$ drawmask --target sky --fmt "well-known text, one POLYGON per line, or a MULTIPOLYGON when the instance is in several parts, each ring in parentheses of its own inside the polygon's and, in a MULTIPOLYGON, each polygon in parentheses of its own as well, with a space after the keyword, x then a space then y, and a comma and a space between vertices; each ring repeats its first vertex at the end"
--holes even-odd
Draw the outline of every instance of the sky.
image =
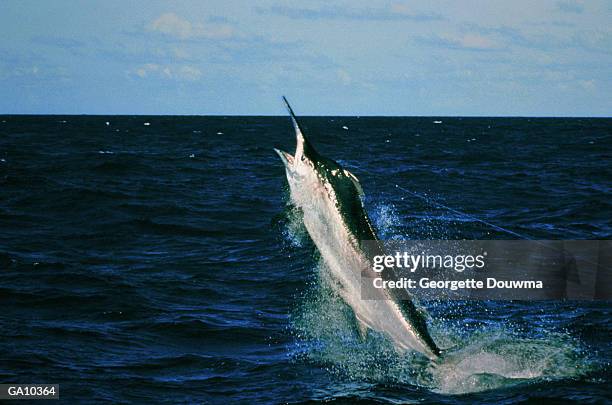
POLYGON ((167 114, 190 115, 285 115, 280 96, 286 95, 299 115, 501 116, 609 116, 612 109, 612 2, 595 0, 429 1, 279 1, 200 0, 196 1, 109 0, 87 1, 0 0, 0 114, 167 114))

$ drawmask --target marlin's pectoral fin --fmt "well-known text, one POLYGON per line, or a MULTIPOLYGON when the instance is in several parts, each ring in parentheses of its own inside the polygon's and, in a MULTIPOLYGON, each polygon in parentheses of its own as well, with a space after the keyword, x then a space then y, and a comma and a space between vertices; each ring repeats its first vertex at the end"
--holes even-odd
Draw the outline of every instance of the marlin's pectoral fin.
POLYGON ((366 340, 368 327, 365 323, 360 320, 356 315, 355 317, 356 323, 360 338, 364 341, 366 340))
POLYGON ((344 172, 347 177, 352 181, 357 190, 360 197, 361 198, 365 197, 364 196, 364 192, 362 187, 357 177, 349 171, 345 169, 344 168, 344 172))
POLYGON ((359 334, 363 342, 364 340, 365 342, 367 335, 367 327, 364 323, 360 322, 358 322, 358 326, 359 334))

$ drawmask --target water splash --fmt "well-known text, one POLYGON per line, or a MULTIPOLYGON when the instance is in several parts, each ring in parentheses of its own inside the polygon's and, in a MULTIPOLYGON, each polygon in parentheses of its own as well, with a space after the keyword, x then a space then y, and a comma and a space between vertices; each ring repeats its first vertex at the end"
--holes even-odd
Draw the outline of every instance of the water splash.
POLYGON ((407 240, 452 239, 454 234, 453 229, 457 226, 455 217, 436 215, 430 213, 423 215, 416 215, 402 216, 395 205, 384 202, 378 202, 373 205, 373 209, 369 210, 368 214, 372 220, 375 228, 378 232, 380 239, 387 240, 407 240))
MULTIPOLYGON (((431 320, 431 334, 441 347, 452 348, 440 359, 433 364, 419 353, 398 353, 385 335, 370 330, 364 340, 359 334, 352 310, 338 295, 325 263, 320 259, 315 268, 316 277, 302 297, 292 316, 291 331, 297 339, 292 355, 296 360, 317 363, 333 374, 347 380, 380 384, 397 384, 421 387, 442 394, 461 394, 503 388, 518 385, 578 377, 590 371, 591 366, 579 343, 567 335, 553 331, 538 330, 537 335, 530 336, 513 327, 510 322, 487 323, 485 328, 476 328, 466 323, 457 323, 442 317, 431 320)), ((382 238, 406 239, 407 235, 403 233, 400 216, 393 205, 379 204, 370 215, 382 238)), ((287 225, 286 238, 299 247, 308 234, 301 222, 300 212, 293 211, 287 225)), ((459 304, 445 301, 428 304, 446 310, 459 304)), ((470 317, 479 316, 476 310, 470 317)), ((486 319, 486 309, 482 315, 486 319)))
POLYGON ((378 233, 380 239, 387 240, 400 240, 407 239, 407 235, 404 235, 399 225, 401 224, 400 216, 394 205, 390 204, 378 203, 375 206, 373 211, 369 212, 369 215, 373 222, 374 226, 378 233))
POLYGON ((302 210, 291 203, 290 195, 288 189, 286 189, 283 198, 286 202, 284 210, 277 218, 278 219, 277 224, 281 233, 283 243, 290 248, 303 248, 311 241, 303 221, 303 214, 302 210))
POLYGON ((462 394, 509 387, 516 385, 579 377, 589 372, 591 367, 579 343, 567 335, 550 331, 535 337, 525 337, 503 325, 489 326, 485 329, 459 329, 454 325, 438 321, 434 323, 431 331, 434 338, 443 347, 453 346, 440 360, 432 363, 418 353, 398 353, 385 335, 369 330, 364 341, 357 330, 352 311, 336 293, 323 262, 317 265, 317 278, 301 298, 300 303, 292 317, 291 330, 297 340, 292 355, 296 360, 317 363, 331 373, 344 379, 377 384, 395 384, 417 386, 442 394, 462 394))
POLYGON ((304 247, 309 239, 308 233, 303 223, 303 214, 301 210, 293 205, 289 205, 286 210, 285 214, 286 218, 286 225, 283 231, 283 235, 286 241, 288 241, 291 246, 296 247, 304 247))
POLYGON ((448 394, 459 394, 482 391, 517 385, 577 377, 589 371, 590 367, 578 342, 565 334, 554 332, 547 332, 538 337, 523 337, 501 325, 486 330, 470 334, 459 346, 446 355, 434 366, 430 368, 429 387, 436 392, 448 394))

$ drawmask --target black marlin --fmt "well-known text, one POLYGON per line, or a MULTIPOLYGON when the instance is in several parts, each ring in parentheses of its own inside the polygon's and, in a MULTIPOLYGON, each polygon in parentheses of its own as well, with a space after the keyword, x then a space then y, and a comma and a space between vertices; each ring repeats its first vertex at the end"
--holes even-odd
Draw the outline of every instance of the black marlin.
MULTIPOLYGON (((340 296, 352 308, 360 330, 364 335, 368 328, 383 333, 391 339, 398 350, 415 350, 434 360, 440 355, 440 350, 429 334, 424 316, 410 300, 401 300, 391 291, 384 289, 375 289, 376 297, 362 298, 362 271, 372 271, 370 256, 362 246, 362 241, 378 241, 377 236, 362 203, 363 191, 357 177, 334 161, 319 154, 306 138, 287 100, 283 98, 291 117, 297 140, 295 155, 275 149, 284 164, 289 185, 292 203, 302 210, 304 225, 330 271, 340 296)), ((372 274, 372 278, 379 276, 372 274)))

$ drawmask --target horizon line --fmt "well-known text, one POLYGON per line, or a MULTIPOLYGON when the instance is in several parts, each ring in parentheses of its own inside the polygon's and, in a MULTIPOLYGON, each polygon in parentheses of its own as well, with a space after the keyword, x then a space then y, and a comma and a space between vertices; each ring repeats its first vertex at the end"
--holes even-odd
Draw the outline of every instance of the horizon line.
MULTIPOLYGON (((574 116, 568 115, 378 115, 370 114, 348 115, 344 114, 338 115, 306 115, 300 114, 299 117, 310 118, 322 118, 326 117, 333 118, 341 117, 352 118, 447 118, 600 118, 607 119, 612 118, 612 116, 598 115, 584 116, 586 115, 578 115, 574 116)), ((97 113, 0 113, 1 117, 18 116, 26 117, 29 116, 77 116, 106 117, 110 116, 121 117, 136 117, 140 116, 145 117, 264 117, 277 118, 287 117, 287 114, 255 114, 257 115, 249 114, 147 114, 109 113, 105 114, 97 113)))

